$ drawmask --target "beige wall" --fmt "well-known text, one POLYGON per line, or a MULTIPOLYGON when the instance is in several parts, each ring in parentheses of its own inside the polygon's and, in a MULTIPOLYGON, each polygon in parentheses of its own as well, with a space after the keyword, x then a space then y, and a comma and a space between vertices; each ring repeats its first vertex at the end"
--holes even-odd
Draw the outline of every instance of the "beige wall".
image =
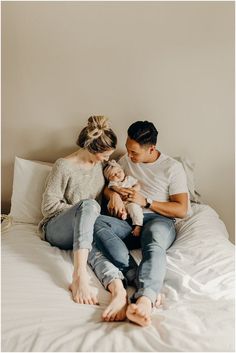
POLYGON ((233 240, 234 234, 234 2, 6 2, 2 2, 2 189, 3 211, 8 209, 10 200, 14 155, 24 158, 52 161, 74 150, 76 137, 89 115, 98 113, 108 115, 119 138, 119 148, 123 148, 127 127, 135 120, 147 119, 155 123, 159 131, 159 149, 167 154, 187 156, 196 163, 195 175, 197 188, 203 196, 204 201, 213 207, 224 221, 233 240))

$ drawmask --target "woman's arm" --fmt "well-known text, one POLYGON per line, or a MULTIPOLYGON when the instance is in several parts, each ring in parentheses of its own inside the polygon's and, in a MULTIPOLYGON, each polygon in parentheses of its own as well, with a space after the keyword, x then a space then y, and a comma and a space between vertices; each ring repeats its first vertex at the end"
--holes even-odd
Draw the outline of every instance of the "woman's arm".
POLYGON ((114 186, 111 186, 108 188, 114 191, 119 194, 120 194, 120 190, 121 188, 117 186, 113 185, 114 186))
POLYGON ((120 195, 116 192, 106 186, 104 190, 104 195, 107 200, 108 200, 108 204, 107 206, 109 213, 113 216, 117 216, 118 218, 125 219, 127 215, 127 213, 125 209, 125 207, 120 195))
POLYGON ((43 196, 41 209, 44 216, 49 216, 56 213, 56 212, 61 211, 67 209, 71 207, 71 205, 67 204, 64 195, 68 180, 68 177, 64 171, 60 161, 56 161, 50 173, 46 182, 46 187, 43 196))

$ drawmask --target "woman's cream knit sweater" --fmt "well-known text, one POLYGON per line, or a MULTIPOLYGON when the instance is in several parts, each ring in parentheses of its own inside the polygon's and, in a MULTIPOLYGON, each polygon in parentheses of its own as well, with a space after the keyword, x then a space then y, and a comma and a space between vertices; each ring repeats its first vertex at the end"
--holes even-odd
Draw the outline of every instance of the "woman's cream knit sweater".
POLYGON ((94 199, 101 203, 101 195, 105 183, 101 163, 96 164, 95 166, 88 170, 86 170, 67 159, 60 158, 54 164, 46 182, 46 188, 43 195, 42 206, 42 213, 44 217, 39 224, 39 228, 42 238, 44 237, 42 230, 43 225, 52 217, 69 208, 84 199, 94 199))

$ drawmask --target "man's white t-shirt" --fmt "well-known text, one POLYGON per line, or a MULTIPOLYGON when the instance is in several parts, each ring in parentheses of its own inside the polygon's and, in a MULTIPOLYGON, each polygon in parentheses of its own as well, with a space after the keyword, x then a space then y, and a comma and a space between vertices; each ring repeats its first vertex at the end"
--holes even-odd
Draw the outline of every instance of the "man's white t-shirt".
MULTIPOLYGON (((145 197, 154 200, 152 201, 169 202, 169 196, 172 195, 182 193, 188 193, 188 199, 189 197, 186 175, 183 167, 181 163, 170 157, 162 153, 156 161, 151 163, 133 163, 126 153, 124 156, 122 156, 118 162, 124 170, 126 175, 130 175, 137 179, 141 187, 140 193, 145 197)), ((191 215, 191 206, 189 200, 188 205, 188 211, 187 215, 191 215)), ((149 209, 144 209, 143 212, 154 212, 149 209)))

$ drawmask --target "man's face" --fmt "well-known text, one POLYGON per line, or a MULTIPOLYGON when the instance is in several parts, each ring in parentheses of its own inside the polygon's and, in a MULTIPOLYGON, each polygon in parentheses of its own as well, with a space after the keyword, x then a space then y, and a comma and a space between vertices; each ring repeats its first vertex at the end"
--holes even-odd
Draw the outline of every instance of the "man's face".
POLYGON ((126 146, 127 152, 129 157, 133 163, 146 163, 149 161, 150 157, 150 153, 153 148, 153 146, 143 146, 134 140, 133 140, 128 137, 126 141, 126 146))

